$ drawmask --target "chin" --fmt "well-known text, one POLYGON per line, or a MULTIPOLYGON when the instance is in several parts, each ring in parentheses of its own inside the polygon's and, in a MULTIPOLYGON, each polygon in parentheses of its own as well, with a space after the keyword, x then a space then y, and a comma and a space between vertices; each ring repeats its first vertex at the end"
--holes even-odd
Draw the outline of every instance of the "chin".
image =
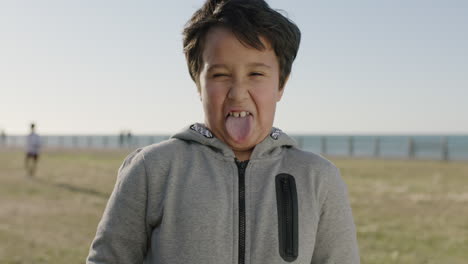
POLYGON ((234 152, 241 152, 252 151, 254 149, 255 145, 256 144, 253 144, 248 146, 244 145, 240 145, 230 146, 231 148, 234 152))
POLYGON ((249 135, 244 139, 240 141, 237 141, 229 137, 230 140, 233 144, 233 146, 236 150, 243 151, 251 149, 253 149, 259 142, 260 144, 261 140, 259 140, 258 135, 256 135, 253 133, 252 133, 249 135))

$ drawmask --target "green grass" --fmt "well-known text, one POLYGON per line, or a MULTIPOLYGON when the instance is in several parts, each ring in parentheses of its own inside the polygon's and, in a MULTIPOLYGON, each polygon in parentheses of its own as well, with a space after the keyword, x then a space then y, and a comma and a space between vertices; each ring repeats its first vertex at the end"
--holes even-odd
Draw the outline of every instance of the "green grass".
POLYGON ((40 157, 37 175, 33 178, 28 178, 23 167, 23 154, 18 152, 0 152, 0 263, 83 263, 88 251, 90 243, 95 234, 96 228, 114 184, 117 170, 126 154, 122 152, 111 152, 99 151, 89 152, 79 151, 77 152, 48 152, 40 157))
POLYGON ((409 263, 414 264, 421 263, 468 263, 468 163, 431 161, 347 160, 334 160, 348 185, 353 212, 357 227, 362 263, 409 263))
MULTIPOLYGON (((347 184, 356 224, 362 264, 368 263, 455 264, 468 262, 468 162, 411 161, 352 159, 333 159, 347 184)), ((23 167, 23 153, 16 151, 0 151, 0 263, 84 263, 99 220, 114 185, 117 169, 129 151, 49 151, 41 156, 37 175, 32 179, 27 177, 23 167)))

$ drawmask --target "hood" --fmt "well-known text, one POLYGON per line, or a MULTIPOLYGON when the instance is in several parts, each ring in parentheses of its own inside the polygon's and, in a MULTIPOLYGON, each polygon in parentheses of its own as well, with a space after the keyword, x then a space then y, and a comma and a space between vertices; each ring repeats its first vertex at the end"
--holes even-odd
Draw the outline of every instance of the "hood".
MULTIPOLYGON (((196 123, 186 127, 182 130, 170 137, 186 141, 189 141, 208 146, 215 151, 220 153, 224 156, 230 158, 235 158, 235 154, 229 146, 215 137, 209 129, 204 124, 196 123)), ((297 142, 279 129, 274 127, 273 127, 269 135, 261 142, 255 146, 250 158, 250 160, 260 159, 276 155, 280 153, 283 147, 297 147, 297 142)))

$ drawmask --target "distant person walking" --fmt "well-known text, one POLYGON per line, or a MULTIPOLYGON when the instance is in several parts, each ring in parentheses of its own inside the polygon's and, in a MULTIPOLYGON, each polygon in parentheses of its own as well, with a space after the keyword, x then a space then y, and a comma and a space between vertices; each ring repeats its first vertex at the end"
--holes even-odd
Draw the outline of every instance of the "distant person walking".
POLYGON ((40 137, 35 131, 35 125, 33 122, 30 127, 30 133, 27 137, 26 142, 26 148, 25 167, 29 176, 31 177, 35 175, 35 173, 39 156, 39 152, 41 147, 40 138, 40 137))
POLYGON ((127 142, 127 146, 130 147, 132 146, 132 134, 130 130, 127 132, 127 140, 126 138, 127 142))
POLYGON ((119 147, 122 148, 124 143, 124 139, 125 135, 124 136, 124 131, 121 131, 119 134, 119 147))
POLYGON ((6 145, 6 134, 4 130, 2 130, 0 136, 0 146, 2 146, 2 147, 6 145))

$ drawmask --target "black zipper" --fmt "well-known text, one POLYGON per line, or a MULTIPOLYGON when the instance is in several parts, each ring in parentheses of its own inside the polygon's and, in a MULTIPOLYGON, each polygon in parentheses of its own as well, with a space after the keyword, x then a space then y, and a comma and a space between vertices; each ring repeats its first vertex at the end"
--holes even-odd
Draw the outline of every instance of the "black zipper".
POLYGON ((276 187, 277 201, 278 221, 279 243, 279 251, 282 258, 287 261, 290 262, 294 261, 298 255, 298 215, 297 192, 294 176, 282 173, 276 176, 276 187))
POLYGON ((249 161, 248 160, 244 161, 238 161, 236 158, 236 164, 238 168, 238 172, 239 194, 239 233, 238 242, 239 240, 238 247, 238 264, 245 264, 245 172, 247 165, 249 161))

